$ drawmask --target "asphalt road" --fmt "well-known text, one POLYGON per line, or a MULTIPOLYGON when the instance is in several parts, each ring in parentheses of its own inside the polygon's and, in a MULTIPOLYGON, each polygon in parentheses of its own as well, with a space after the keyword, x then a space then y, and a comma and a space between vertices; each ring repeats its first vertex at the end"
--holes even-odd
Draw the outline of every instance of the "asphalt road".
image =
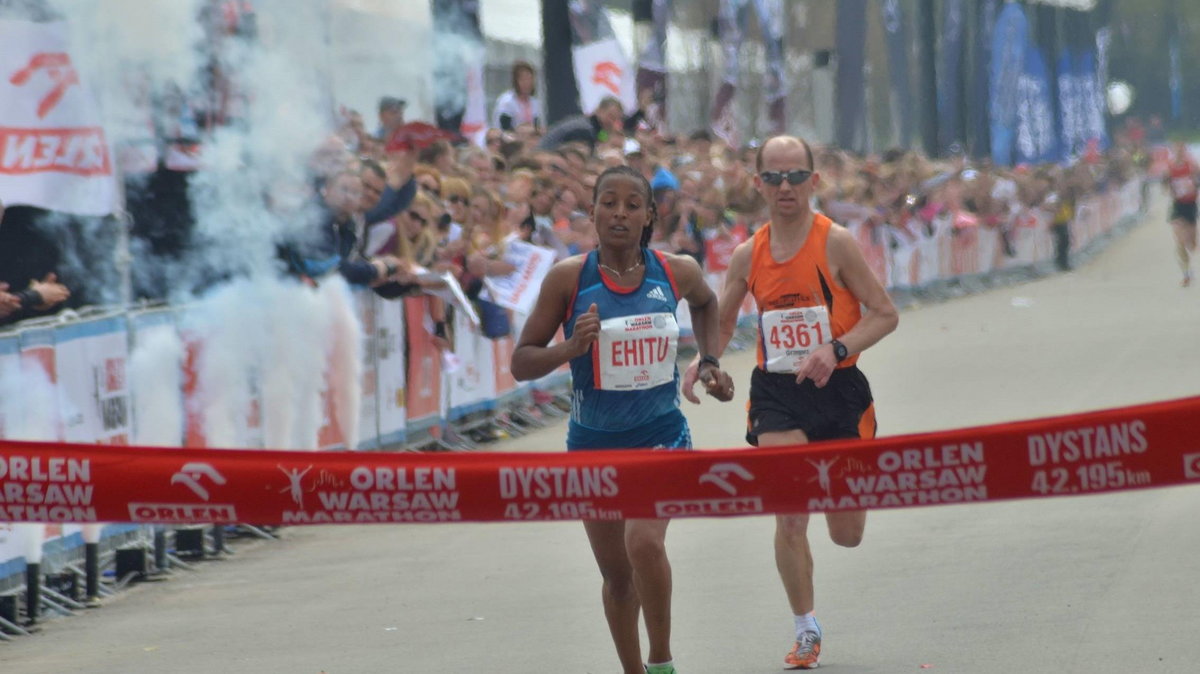
MULTIPOLYGON (((618 671, 599 603, 599 579, 579 523, 292 528, 276 543, 242 545, 233 559, 204 563, 198 573, 179 572, 170 581, 140 586, 79 617, 50 621, 39 635, 0 644, 0 673, 396 672, 609 673, 618 671)), ((1110 495, 872 512, 863 545, 853 550, 834 547, 817 517, 813 527, 818 613, 825 631, 823 669, 844 674, 896 672, 969 673, 1200 672, 1200 490, 1199 486, 1110 495)), ((882 435, 941 429, 1160 400, 1200 393, 1200 288, 1179 289, 1170 235, 1161 210, 1087 266, 1072 273, 902 313, 900 329, 861 359, 875 391, 882 435)), ((667 541, 675 572, 674 649, 680 674, 776 673, 790 644, 792 623, 772 562, 770 517, 675 521, 667 541)), ((686 408, 698 446, 740 447, 744 402, 711 403, 686 408)), ((497 447, 503 449, 562 451, 564 423, 497 447)), ((753 354, 741 353, 724 359, 745 396, 753 354)))

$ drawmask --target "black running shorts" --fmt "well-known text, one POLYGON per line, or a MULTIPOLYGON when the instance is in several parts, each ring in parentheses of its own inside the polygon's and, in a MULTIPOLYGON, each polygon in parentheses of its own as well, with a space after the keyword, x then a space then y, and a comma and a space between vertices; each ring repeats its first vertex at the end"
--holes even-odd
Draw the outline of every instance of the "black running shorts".
POLYGON ((798 385, 793 374, 769 373, 757 367, 753 371, 751 380, 747 440, 751 445, 758 446, 758 434, 802 429, 810 442, 841 439, 873 438, 875 434, 875 421, 872 395, 866 376, 855 366, 835 370, 825 387, 818 389, 810 379, 798 385))
POLYGON ((1170 220, 1183 220, 1192 225, 1196 225, 1198 212, 1197 206, 1197 202, 1183 202, 1175 201, 1173 206, 1170 220))

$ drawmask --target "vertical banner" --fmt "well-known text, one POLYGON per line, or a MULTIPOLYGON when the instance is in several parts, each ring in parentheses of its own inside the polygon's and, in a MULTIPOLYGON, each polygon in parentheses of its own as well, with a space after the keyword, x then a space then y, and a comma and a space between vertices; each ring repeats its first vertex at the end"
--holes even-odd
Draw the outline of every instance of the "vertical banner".
POLYGON ((482 78, 484 46, 479 20, 479 0, 432 0, 431 6, 434 35, 432 43, 434 47, 434 93, 437 125, 440 129, 468 134, 464 127, 486 126, 486 103, 483 99, 482 78))
POLYGON ((964 0, 944 0, 939 56, 938 79, 938 91, 939 145, 942 150, 957 154, 963 150, 963 76, 964 44, 966 24, 964 0))
POLYGON ((912 144, 914 126, 913 115, 912 90, 909 67, 909 49, 910 41, 901 0, 883 0, 881 7, 885 32, 891 94, 890 101, 900 146, 908 147, 912 144))
POLYGON ((783 0, 754 0, 766 56, 767 74, 765 94, 771 134, 781 134, 786 130, 785 107, 787 92, 784 47, 784 41, 786 26, 786 11, 783 0))
POLYGON ((837 5, 835 42, 837 54, 836 104, 838 113, 836 127, 836 139, 840 148, 864 154, 866 142, 865 126, 866 122, 865 111, 865 61, 866 23, 863 19, 867 5, 867 0, 844 0, 837 5))
POLYGON ((639 57, 636 79, 636 91, 650 89, 653 93, 653 105, 645 111, 646 121, 650 126, 661 130, 665 129, 667 121, 668 72, 667 68, 666 49, 668 29, 671 16, 673 0, 646 0, 650 10, 651 33, 639 57))
POLYGON ((613 32, 607 15, 600 2, 593 0, 575 0, 568 5, 572 38, 572 50, 576 80, 580 95, 580 104, 584 114, 591 114, 605 97, 615 97, 620 100, 626 112, 631 112, 637 108, 636 75, 613 32))
POLYGON ((1016 162, 1029 164, 1048 163, 1056 161, 1057 145, 1049 71, 1042 51, 1030 40, 1026 45, 1023 71, 1019 81, 1019 93, 1017 113, 1016 146, 1016 162))
POLYGON ((992 60, 993 38, 997 16, 998 0, 983 0, 977 7, 974 38, 970 42, 973 53, 973 68, 969 79, 972 83, 967 102, 968 109, 969 127, 966 134, 970 141, 970 153, 972 157, 985 157, 990 154, 988 97, 990 90, 990 76, 992 60))
POLYGON ((989 84, 989 131, 992 159, 997 165, 1010 166, 1014 163, 1014 153, 1016 141, 1021 95, 1021 83, 1025 70, 1024 60, 1029 40, 1028 20, 1021 5, 1017 3, 1007 2, 998 16, 993 30, 989 84))
POLYGON ((1168 39, 1169 79, 1170 102, 1171 110, 1171 119, 1177 121, 1182 118, 1182 82, 1183 78, 1180 45, 1180 40, 1178 34, 1174 34, 1168 39))
POLYGON ((743 35, 744 12, 746 0, 720 0, 717 19, 718 35, 723 55, 722 82, 714 99, 710 115, 710 125, 714 133, 732 146, 740 145, 736 127, 734 99, 737 91, 740 61, 739 56, 743 35))
POLYGON ((407 408, 407 384, 405 317, 405 300, 380 302, 375 318, 378 406, 379 446, 386 449, 402 443, 406 436, 407 408))
POLYGON ((68 26, 63 22, 41 23, 0 19, 0 202, 35 206, 61 212, 95 216, 106 215, 115 211, 119 199, 109 147, 91 94, 73 64, 68 46, 68 26))

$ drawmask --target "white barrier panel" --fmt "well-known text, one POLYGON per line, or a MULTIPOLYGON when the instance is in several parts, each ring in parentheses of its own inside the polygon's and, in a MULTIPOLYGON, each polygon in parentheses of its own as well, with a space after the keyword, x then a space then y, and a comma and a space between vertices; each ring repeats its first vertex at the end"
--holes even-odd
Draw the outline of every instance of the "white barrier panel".
POLYGON ((379 446, 392 446, 402 443, 406 436, 406 382, 405 321, 403 301, 389 302, 380 301, 375 316, 376 341, 378 369, 377 374, 377 387, 379 398, 379 446))
POLYGON ((60 408, 64 413, 63 439, 69 442, 129 445, 130 438, 129 390, 127 383, 128 335, 125 317, 112 317, 104 319, 65 325, 57 328, 55 350, 60 408))
POLYGON ((457 369, 447 373, 449 388, 449 421, 455 421, 476 412, 494 409, 496 404, 495 352, 491 341, 480 334, 461 311, 456 311, 454 321, 454 353, 457 369))
POLYGON ((357 291, 355 295, 357 311, 362 328, 363 342, 363 365, 360 390, 361 396, 359 423, 359 449, 378 448, 379 424, 379 398, 378 369, 379 335, 376 315, 379 308, 379 302, 372 291, 357 291))

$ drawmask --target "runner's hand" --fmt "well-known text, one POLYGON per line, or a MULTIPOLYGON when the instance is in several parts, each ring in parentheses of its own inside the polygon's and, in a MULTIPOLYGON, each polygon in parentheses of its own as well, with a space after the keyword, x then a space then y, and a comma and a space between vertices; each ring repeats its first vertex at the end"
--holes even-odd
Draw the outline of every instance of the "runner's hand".
POLYGON ((727 402, 733 399, 734 385, 731 376, 719 368, 711 365, 704 367, 698 378, 705 387, 707 394, 722 402, 727 402))
POLYGON ((699 353, 691 362, 686 369, 681 384, 681 391, 686 400, 694 404, 700 404, 700 400, 693 389, 699 378, 698 373, 698 369, 700 357, 699 353))
POLYGON ((600 330, 600 320, 597 304, 592 303, 587 312, 577 319, 571 338, 567 341, 573 358, 587 354, 592 345, 598 338, 600 330))
POLYGON ((817 388, 823 388, 828 382, 837 364, 832 345, 826 343, 803 359, 796 373, 796 384, 803 384, 805 379, 811 379, 817 388))

